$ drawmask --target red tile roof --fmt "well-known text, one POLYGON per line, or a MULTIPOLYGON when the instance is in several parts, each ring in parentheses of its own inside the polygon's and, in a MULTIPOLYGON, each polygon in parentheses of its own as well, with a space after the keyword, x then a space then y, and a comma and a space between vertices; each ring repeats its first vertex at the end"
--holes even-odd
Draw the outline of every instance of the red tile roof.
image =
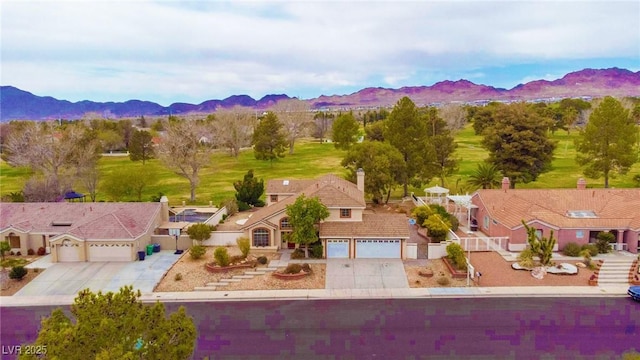
POLYGON ((101 240, 135 239, 149 231, 161 208, 160 203, 71 203, 62 202, 58 203, 0 203, 0 231, 10 228, 26 232, 53 234, 70 234, 79 238, 101 240))
POLYGON ((537 220, 561 228, 611 228, 640 229, 640 189, 510 189, 506 191, 498 189, 490 190, 478 190, 474 197, 480 200, 493 219, 510 228, 520 227, 522 219, 526 222, 537 220), (568 211, 591 211, 595 212, 595 217, 577 218, 569 216, 568 211))

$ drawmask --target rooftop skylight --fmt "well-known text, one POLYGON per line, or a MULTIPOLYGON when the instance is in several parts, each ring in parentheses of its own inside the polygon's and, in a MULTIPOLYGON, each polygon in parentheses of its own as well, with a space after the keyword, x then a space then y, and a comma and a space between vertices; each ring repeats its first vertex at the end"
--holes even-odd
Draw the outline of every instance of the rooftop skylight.
POLYGON ((572 218, 598 218, 593 210, 571 210, 567 212, 567 215, 572 218))

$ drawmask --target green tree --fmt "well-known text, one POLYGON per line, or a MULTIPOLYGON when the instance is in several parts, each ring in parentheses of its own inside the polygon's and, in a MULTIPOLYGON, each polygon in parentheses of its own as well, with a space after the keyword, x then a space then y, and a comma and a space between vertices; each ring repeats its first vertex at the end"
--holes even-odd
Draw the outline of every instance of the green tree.
POLYGON ((268 160, 272 163, 274 159, 281 158, 285 156, 284 154, 287 146, 287 141, 283 129, 283 125, 278 119, 276 115, 272 112, 268 112, 266 116, 260 120, 254 131, 252 139, 252 144, 254 147, 254 154, 256 159, 261 160, 268 160))
POLYGON ((599 232, 596 236, 597 241, 596 242, 596 247, 598 248, 598 252, 602 254, 607 253, 611 250, 611 244, 616 242, 614 241, 616 241, 615 235, 609 232, 601 231, 603 232, 599 232))
POLYGON ((143 130, 139 130, 134 132, 129 143, 128 152, 129 150, 129 156, 132 161, 137 161, 141 160, 144 165, 146 161, 155 157, 152 139, 152 135, 147 131, 143 130))
POLYGON ((436 242, 438 243, 445 240, 449 230, 451 229, 451 225, 448 221, 448 219, 444 219, 440 214, 432 214, 424 221, 423 226, 428 230, 428 236, 431 238, 432 242, 436 242))
POLYGON ((434 153, 434 170, 440 179, 440 183, 444 188, 446 177, 451 175, 457 172, 459 160, 455 156, 455 152, 457 145, 446 121, 439 116, 438 109, 434 107, 429 107, 423 116, 426 121, 429 140, 430 145, 433 149, 434 153))
POLYGON ((309 257, 309 245, 318 241, 317 225, 320 221, 325 219, 330 215, 328 210, 325 205, 320 202, 318 198, 307 198, 303 194, 297 197, 294 203, 286 206, 286 213, 293 230, 290 234, 289 241, 293 242, 300 245, 304 245, 305 251, 305 258, 309 257))
POLYGON ((357 142, 359 129, 359 125, 352 112, 339 115, 334 122, 332 128, 332 140, 336 149, 348 150, 351 146, 357 142))
POLYGON ((551 121, 540 117, 537 113, 524 103, 518 103, 507 106, 501 106, 495 111, 492 125, 484 130, 483 146, 489 151, 488 162, 493 164, 506 176, 510 178, 511 187, 515 189, 516 183, 528 183, 537 179, 539 175, 550 170, 556 143, 548 137, 548 130, 551 126, 551 121))
POLYGON ((584 172, 587 177, 594 178, 604 177, 604 187, 609 188, 609 180, 615 173, 626 174, 634 163, 638 161, 638 153, 636 149, 638 145, 638 129, 629 115, 628 110, 624 109, 620 102, 608 95, 592 113, 586 126, 576 141, 577 161, 579 165, 586 166, 584 172))
POLYGON ((408 196, 408 184, 413 183, 429 182, 432 175, 434 154, 432 146, 429 145, 426 123, 420 116, 418 110, 413 102, 408 97, 404 97, 397 102, 388 118, 385 120, 384 139, 397 149, 401 154, 403 158, 403 173, 400 174, 403 191, 404 196, 408 196))
POLYGON ((492 164, 484 162, 480 162, 477 166, 476 170, 472 173, 468 181, 469 184, 476 187, 480 187, 483 189, 491 189, 500 185, 500 172, 496 166, 492 164))
POLYGON ((11 251, 11 247, 8 241, 1 241, 0 244, 0 256, 3 261, 5 260, 5 252, 11 251))
POLYGON ((253 170, 249 170, 244 176, 243 180, 234 183, 234 187, 236 191, 235 197, 240 208, 247 207, 251 205, 260 207, 264 206, 264 202, 260 199, 264 192, 264 180, 255 178, 254 175, 253 170))
POLYGON ((374 141, 365 141, 359 144, 355 144, 347 153, 343 159, 341 165, 348 169, 348 174, 347 178, 352 182, 356 182, 356 173, 358 169, 363 169, 366 175, 365 188, 365 193, 371 195, 375 203, 382 203, 386 196, 385 204, 388 201, 391 191, 401 180, 400 174, 403 174, 403 160, 402 156, 398 150, 390 144, 374 141))
POLYGON ((553 251, 554 246, 556 245, 556 240, 552 229, 550 235, 548 238, 536 235, 536 229, 532 227, 527 226, 525 222, 522 221, 527 233, 527 240, 529 247, 532 251, 533 255, 538 257, 542 266, 549 266, 551 262, 553 251))
MULTIPOLYGON (((50 316, 43 319, 38 336, 33 345, 47 347, 47 358, 73 360, 98 359, 188 359, 192 356, 197 336, 196 328, 191 317, 187 315, 185 308, 181 306, 178 310, 167 317, 164 305, 160 302, 150 305, 144 305, 139 299, 141 295, 139 291, 135 292, 131 286, 121 288, 119 292, 94 293, 87 289, 80 291, 70 309, 74 321, 66 315, 60 308, 53 310, 50 316)), ((37 355, 21 355, 20 359, 37 359, 37 355)))
POLYGON ((187 233, 190 239, 197 241, 199 245, 201 242, 210 238, 211 232, 212 230, 210 225, 202 223, 196 223, 191 225, 187 229, 187 233))
POLYGON ((156 181, 155 173, 151 168, 139 165, 134 167, 125 167, 114 170, 113 174, 105 180, 103 188, 105 193, 114 201, 120 201, 129 200, 142 201, 142 195, 145 189, 156 181))
POLYGON ((494 115, 497 110, 505 106, 504 104, 496 102, 491 102, 485 106, 481 107, 469 107, 468 112, 470 119, 473 123, 474 131, 476 135, 481 135, 485 129, 493 126, 495 117, 494 115))

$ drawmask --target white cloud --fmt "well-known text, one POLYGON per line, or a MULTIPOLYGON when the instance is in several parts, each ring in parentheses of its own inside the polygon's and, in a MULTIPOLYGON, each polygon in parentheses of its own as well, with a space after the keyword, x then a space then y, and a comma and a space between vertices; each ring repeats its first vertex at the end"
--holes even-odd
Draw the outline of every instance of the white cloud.
MULTIPOLYGON (((104 94, 106 98, 119 100, 132 97, 161 101, 194 101, 243 93, 256 97, 275 92, 300 93, 304 97, 316 96, 323 92, 370 86, 420 85, 426 81, 466 77, 491 81, 485 68, 569 60, 619 58, 640 60, 640 31, 636 31, 640 25, 640 2, 558 1, 531 2, 519 1, 325 2, 240 2, 56 1, 36 2, 15 0, 2 2, 2 82, 46 94, 73 94, 72 100, 80 100, 84 94, 104 94), (367 83, 378 78, 380 83, 367 83)), ((526 75, 514 74, 513 82, 526 75)))

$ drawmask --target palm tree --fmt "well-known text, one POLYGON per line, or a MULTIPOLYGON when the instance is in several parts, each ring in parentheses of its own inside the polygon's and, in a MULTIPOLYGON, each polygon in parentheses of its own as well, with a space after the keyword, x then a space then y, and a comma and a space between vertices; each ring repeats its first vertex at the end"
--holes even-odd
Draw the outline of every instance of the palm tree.
POLYGON ((468 184, 476 187, 480 187, 483 189, 489 189, 500 186, 500 182, 499 178, 500 174, 498 169, 495 165, 484 162, 483 163, 479 163, 477 168, 468 181, 468 184))

